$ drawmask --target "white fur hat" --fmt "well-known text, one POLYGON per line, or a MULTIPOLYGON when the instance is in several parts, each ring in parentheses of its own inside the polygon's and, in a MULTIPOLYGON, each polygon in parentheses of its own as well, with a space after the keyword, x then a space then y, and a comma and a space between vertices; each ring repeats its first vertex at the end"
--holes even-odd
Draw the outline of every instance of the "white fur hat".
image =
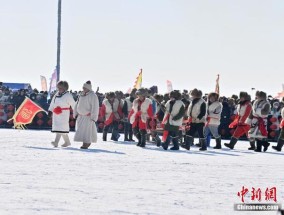
POLYGON ((92 86, 91 81, 86 81, 88 82, 84 83, 83 88, 85 88, 91 91, 92 91, 92 86))

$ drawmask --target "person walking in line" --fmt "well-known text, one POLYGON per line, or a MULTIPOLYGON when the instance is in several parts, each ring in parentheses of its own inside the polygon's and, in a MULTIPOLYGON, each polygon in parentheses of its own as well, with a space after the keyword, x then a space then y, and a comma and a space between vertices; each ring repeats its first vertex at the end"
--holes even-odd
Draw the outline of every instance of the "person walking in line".
POLYGON ((107 141, 107 134, 110 127, 112 126, 112 133, 111 140, 116 141, 118 141, 118 139, 120 136, 118 132, 118 123, 121 119, 122 113, 122 109, 120 108, 119 101, 115 96, 115 93, 113 92, 108 92, 110 93, 106 93, 105 99, 103 100, 101 108, 101 115, 104 119, 103 140, 103 141, 107 141))
POLYGON ((229 126, 229 128, 235 128, 235 130, 231 138, 230 143, 225 143, 224 145, 229 148, 232 149, 234 149, 234 147, 240 137, 246 134, 246 136, 250 128, 250 123, 249 125, 246 121, 250 114, 252 109, 251 99, 247 92, 240 92, 239 98, 240 96, 239 102, 237 106, 237 114, 235 119, 229 126))
MULTIPOLYGON (((280 125, 280 129, 281 129, 279 137, 278 136, 277 146, 272 146, 273 149, 277 151, 281 151, 284 144, 284 108, 282 108, 281 113, 282 119, 280 125)), ((284 102, 284 96, 282 99, 282 102, 284 102)))
POLYGON ((152 103, 151 99, 147 98, 147 89, 143 88, 140 88, 136 93, 137 98, 133 101, 133 105, 129 115, 129 120, 132 125, 134 135, 135 135, 138 140, 138 142, 137 146, 141 147, 145 147, 146 143, 146 139, 147 131, 146 132, 147 126, 147 119, 153 117, 152 103))
POLYGON ((131 124, 129 121, 128 117, 132 107, 134 99, 136 98, 135 94, 137 90, 135 87, 131 92, 129 96, 130 97, 125 98, 123 106, 122 111, 124 115, 124 141, 129 141, 133 142, 133 132, 131 124))
POLYGON ((170 150, 179 150, 179 129, 182 124, 185 111, 185 107, 183 102, 181 100, 181 94, 178 90, 174 90, 170 92, 170 99, 166 104, 166 110, 164 118, 162 123, 164 126, 164 133, 163 138, 164 136, 165 141, 161 144, 164 150, 167 150, 170 143, 171 142, 173 143, 173 147, 170 148, 170 150))
POLYGON ((97 141, 97 132, 96 121, 98 120, 99 108, 99 102, 98 98, 96 94, 92 89, 92 85, 90 81, 87 81, 83 86, 83 90, 79 96, 76 103, 73 114, 76 119, 76 130, 74 138, 74 141, 79 142, 84 142, 80 149, 88 149, 88 148, 91 144, 92 143, 96 143, 97 141))
POLYGON ((75 102, 72 95, 67 91, 69 87, 68 82, 64 81, 59 81, 57 84, 57 91, 53 97, 50 104, 49 109, 49 115, 52 115, 52 132, 56 133, 56 135, 55 140, 50 143, 55 147, 57 147, 61 137, 62 136, 64 140, 64 144, 60 146, 65 147, 66 147, 71 145, 70 140, 68 134, 70 129, 69 125, 70 109, 71 107, 74 111, 75 102))
MULTIPOLYGON (((212 134, 212 135, 215 139, 216 143, 216 147, 215 145, 214 149, 221 149, 221 136, 218 131, 218 128, 220 124, 221 115, 222 111, 222 105, 219 101, 219 94, 213 92, 208 95, 208 99, 207 104, 208 104, 206 124, 205 123, 204 136, 206 141, 208 137, 208 135, 212 134)), ((201 150, 206 150, 207 148, 207 144, 203 144, 205 145, 201 147, 201 150)))

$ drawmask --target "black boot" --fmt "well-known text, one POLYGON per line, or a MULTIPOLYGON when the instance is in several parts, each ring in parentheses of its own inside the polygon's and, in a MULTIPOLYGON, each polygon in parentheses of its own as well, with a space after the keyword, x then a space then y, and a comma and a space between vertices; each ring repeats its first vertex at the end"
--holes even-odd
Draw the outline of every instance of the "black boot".
POLYGON ((158 134, 157 134, 155 138, 155 140, 157 147, 160 147, 161 145, 161 140, 158 134))
POLYGON ((88 143, 83 143, 83 145, 79 148, 84 149, 88 149, 88 147, 92 144, 88 143))
POLYGON ((232 149, 234 149, 235 144, 237 143, 238 139, 234 137, 231 137, 230 143, 225 143, 224 145, 229 148, 232 149))
POLYGON ((264 148, 263 150, 265 153, 270 145, 270 143, 266 141, 262 141, 262 144, 264 148))
POLYGON ((140 146, 141 144, 141 136, 140 132, 136 133, 135 135, 138 140, 137 146, 140 146))
POLYGON ((221 137, 219 137, 215 139, 216 143, 216 146, 212 148, 217 149, 221 149, 222 148, 221 145, 221 137))
POLYGON ((140 131, 141 135, 141 142, 140 147, 145 147, 146 143, 147 136, 147 132, 144 130, 142 130, 140 131))
POLYGON ((199 137, 199 143, 195 144, 196 147, 202 147, 201 139, 199 137))
POLYGON ((201 146, 202 147, 198 150, 202 151, 206 151, 207 150, 207 146, 206 139, 205 138, 201 138, 200 140, 201 146))
POLYGON ((191 136, 186 135, 185 137, 185 141, 181 146, 181 147, 186 149, 189 150, 190 150, 191 143, 192 145, 193 143, 193 137, 191 136))
POLYGON ((172 139, 173 147, 170 148, 170 150, 179 150, 179 146, 178 141, 179 137, 173 137, 172 139))
POLYGON ((103 141, 107 141, 107 135, 108 131, 106 130, 104 130, 103 133, 103 141))
POLYGON ((251 147, 247 149, 250 150, 255 150, 255 140, 251 140, 250 143, 250 144, 251 147))
POLYGON ((262 141, 258 140, 256 141, 257 145, 256 149, 253 151, 257 152, 261 152, 262 146, 262 141))
POLYGON ((167 150, 172 138, 170 138, 172 137, 168 135, 166 141, 162 143, 161 144, 164 150, 167 150))
POLYGON ((272 146, 273 149, 277 151, 281 151, 282 148, 284 144, 284 140, 279 138, 277 144, 277 146, 272 146))
POLYGON ((129 141, 131 142, 135 142, 133 139, 133 133, 131 132, 129 132, 129 141))

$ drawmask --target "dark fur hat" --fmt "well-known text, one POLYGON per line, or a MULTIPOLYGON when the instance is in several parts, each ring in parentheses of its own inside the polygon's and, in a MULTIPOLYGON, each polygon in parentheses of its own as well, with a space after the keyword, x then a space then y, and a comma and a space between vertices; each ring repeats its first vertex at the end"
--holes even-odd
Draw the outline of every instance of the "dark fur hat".
POLYGON ((148 94, 148 90, 145 88, 141 88, 136 91, 136 95, 141 96, 142 96, 146 97, 148 94))
POLYGON ((175 98, 173 99, 180 100, 181 98, 181 94, 179 90, 174 90, 170 92, 170 98, 175 98))

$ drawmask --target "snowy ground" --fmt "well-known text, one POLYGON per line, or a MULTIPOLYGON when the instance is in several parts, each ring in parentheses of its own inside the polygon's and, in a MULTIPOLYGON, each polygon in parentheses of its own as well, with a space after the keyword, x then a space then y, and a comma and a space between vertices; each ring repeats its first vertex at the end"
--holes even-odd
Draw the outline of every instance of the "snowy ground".
MULTIPOLYGON (((194 147, 189 151, 181 150, 177 152, 163 150, 151 144, 144 149, 130 143, 102 142, 99 133, 99 142, 91 146, 89 150, 79 150, 81 144, 72 142, 72 146, 66 149, 60 148, 52 148, 50 144, 55 135, 47 131, 0 129, 1 140, 0 161, 0 214, 106 214, 262 214, 278 214, 274 212, 242 212, 234 211, 233 204, 242 202, 237 194, 244 186, 248 188, 260 188, 264 192, 266 188, 276 187, 278 203, 284 204, 284 152, 278 153, 270 149, 265 153, 257 153, 246 150, 248 142, 239 142, 236 146, 236 151, 210 149, 206 152, 200 152, 194 147)), ((270 203, 263 199, 260 203, 270 203)), ((69 137, 75 136, 72 131, 69 137)), ((250 201, 248 196, 245 201, 250 201)))

